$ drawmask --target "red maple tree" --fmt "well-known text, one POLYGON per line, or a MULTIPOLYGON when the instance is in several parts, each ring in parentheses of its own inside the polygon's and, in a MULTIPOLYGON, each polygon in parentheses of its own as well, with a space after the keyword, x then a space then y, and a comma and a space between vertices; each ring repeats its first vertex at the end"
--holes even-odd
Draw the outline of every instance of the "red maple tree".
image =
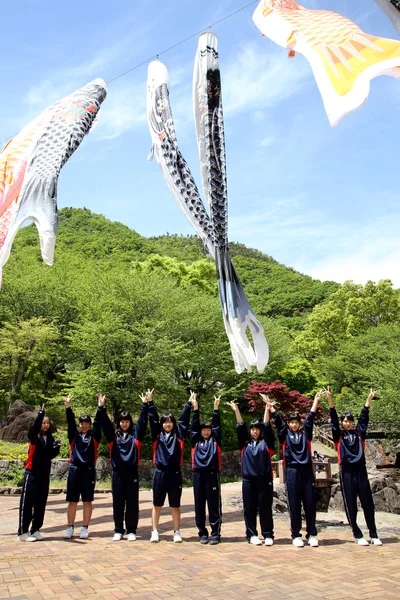
MULTIPOLYGON (((248 400, 249 408, 249 412, 263 411, 265 405, 259 394, 266 394, 272 399, 276 400, 277 404, 276 407, 278 411, 284 415, 294 412, 298 412, 302 419, 306 417, 311 407, 313 400, 309 397, 305 396, 294 390, 289 391, 286 385, 278 380, 273 382, 259 382, 253 381, 249 387, 247 394, 243 397, 248 400)), ((317 411, 317 415, 321 414, 323 407, 319 405, 317 411)))

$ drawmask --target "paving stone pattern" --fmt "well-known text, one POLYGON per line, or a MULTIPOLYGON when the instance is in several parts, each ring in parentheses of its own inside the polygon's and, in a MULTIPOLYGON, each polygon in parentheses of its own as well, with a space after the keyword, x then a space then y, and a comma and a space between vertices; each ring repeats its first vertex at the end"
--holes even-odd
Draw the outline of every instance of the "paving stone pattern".
MULTIPOLYGON (((54 598, 58 600, 114 598, 167 599, 194 599, 203 598, 232 599, 261 598, 269 600, 297 598, 342 600, 400 598, 400 539, 386 536, 383 547, 360 547, 355 544, 348 529, 329 527, 320 530, 320 548, 296 548, 291 545, 287 516, 275 521, 276 542, 274 548, 251 546, 245 541, 243 515, 233 507, 224 506, 223 543, 217 546, 200 546, 194 524, 192 489, 184 489, 181 532, 185 542, 173 545, 169 510, 165 508, 162 514, 160 530, 161 540, 159 544, 150 544, 151 491, 141 491, 141 512, 137 542, 113 542, 111 494, 96 495, 89 540, 64 541, 66 503, 64 495, 50 496, 42 532, 45 540, 33 543, 20 543, 16 537, 19 496, 0 496, 0 598, 39 600, 54 598)), ((240 484, 223 485, 223 498, 240 490, 240 484)), ((75 531, 79 534, 80 520, 75 531)))

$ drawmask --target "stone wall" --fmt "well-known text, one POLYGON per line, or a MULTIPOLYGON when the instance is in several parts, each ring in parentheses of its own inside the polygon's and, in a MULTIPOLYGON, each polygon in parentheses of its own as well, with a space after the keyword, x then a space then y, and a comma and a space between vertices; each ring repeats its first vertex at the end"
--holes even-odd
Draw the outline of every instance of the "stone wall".
MULTIPOLYGON (((240 451, 235 451, 222 454, 222 476, 232 479, 237 478, 241 476, 240 467, 240 451)), ((67 459, 58 459, 52 461, 51 474, 51 480, 67 480, 69 464, 67 459)), ((96 465, 96 480, 103 481, 111 476, 110 460, 103 458, 99 458, 96 465)), ((151 460, 142 460, 139 469, 139 474, 141 483, 151 483, 153 474, 154 467, 151 460)), ((0 470, 8 470, 12 465, 23 468, 25 462, 19 461, 0 460, 0 470)), ((183 478, 188 481, 192 480, 191 463, 185 462, 182 468, 183 478)))
MULTIPOLYGON (((370 482, 375 508, 377 510, 396 514, 400 514, 400 486, 390 477, 383 477, 372 475, 370 473, 370 482)), ((335 510, 345 511, 342 493, 341 492, 340 483, 337 483, 332 486, 331 497, 329 507, 335 510)), ((358 508, 362 510, 360 503, 358 499, 358 508)))

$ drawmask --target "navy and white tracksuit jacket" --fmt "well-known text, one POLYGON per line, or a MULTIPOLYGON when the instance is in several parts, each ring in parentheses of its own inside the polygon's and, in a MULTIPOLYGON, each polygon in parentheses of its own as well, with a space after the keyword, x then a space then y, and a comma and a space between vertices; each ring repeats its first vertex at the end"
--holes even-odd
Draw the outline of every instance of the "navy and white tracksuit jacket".
POLYGON ((261 531, 264 538, 273 538, 273 518, 272 513, 273 491, 273 476, 271 458, 275 451, 275 440, 270 423, 262 423, 261 434, 258 440, 254 440, 249 434, 244 422, 236 425, 239 448, 241 452, 242 489, 246 536, 249 540, 254 536, 258 536, 256 518, 259 511, 261 531))
POLYGON ((347 517, 356 540, 364 536, 357 524, 357 497, 359 497, 371 538, 378 538, 375 520, 375 511, 372 494, 367 473, 364 448, 369 418, 369 408, 364 406, 361 411, 356 428, 349 431, 341 428, 335 407, 330 409, 332 432, 333 439, 338 455, 338 460, 340 467, 340 478, 343 497, 347 517))
POLYGON ((140 463, 140 454, 148 419, 148 403, 142 403, 141 412, 136 424, 135 429, 124 432, 120 428, 115 429, 106 412, 105 407, 99 407, 97 412, 98 418, 109 446, 112 472, 113 515, 115 526, 115 533, 136 533, 139 516, 139 482, 138 467, 140 463), (124 527, 125 519, 126 530, 124 527))
POLYGON ((20 500, 19 521, 18 536, 28 532, 31 523, 31 532, 39 531, 43 524, 45 511, 49 489, 51 460, 59 454, 60 448, 49 429, 45 435, 40 435, 42 423, 45 416, 45 411, 40 409, 28 433, 29 445, 24 478, 20 500))
POLYGON ((302 524, 301 513, 301 506, 303 505, 306 521, 306 527, 307 537, 317 535, 316 524, 316 504, 315 481, 312 466, 312 457, 311 446, 315 413, 310 411, 303 424, 303 428, 294 433, 287 427, 277 412, 271 414, 277 428, 278 438, 282 446, 283 457, 286 469, 286 482, 288 506, 290 515, 292 538, 300 537, 300 532, 302 524))
POLYGON ((213 433, 209 439, 204 439, 201 435, 199 410, 194 410, 192 418, 191 438, 192 446, 192 461, 195 508, 195 519, 199 537, 208 537, 208 531, 206 525, 206 502, 207 504, 212 538, 220 539, 222 515, 220 481, 221 459, 221 433, 220 414, 219 410, 214 410, 211 424, 213 433))
POLYGON ((156 466, 153 477, 153 502, 155 506, 163 506, 166 495, 168 494, 169 503, 172 508, 179 508, 182 490, 182 476, 181 467, 183 463, 184 443, 189 427, 190 413, 192 406, 190 402, 186 403, 180 416, 177 422, 177 429, 168 433, 161 427, 158 413, 154 404, 150 401, 149 406, 149 417, 153 448, 153 464, 156 466))

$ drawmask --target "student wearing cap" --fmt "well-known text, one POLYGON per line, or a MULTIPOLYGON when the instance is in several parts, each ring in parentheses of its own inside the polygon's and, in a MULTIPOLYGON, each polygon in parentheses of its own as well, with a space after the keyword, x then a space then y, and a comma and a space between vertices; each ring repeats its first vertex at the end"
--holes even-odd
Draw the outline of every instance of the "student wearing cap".
POLYGON ((242 488, 244 515, 246 530, 246 537, 251 545, 261 545, 262 541, 258 538, 257 523, 257 511, 259 515, 261 531, 265 546, 272 546, 274 542, 272 507, 273 495, 273 480, 271 458, 275 451, 275 442, 273 433, 270 423, 270 406, 266 396, 262 398, 266 401, 263 421, 253 420, 250 424, 248 430, 241 415, 238 405, 233 402, 227 403, 235 414, 237 424, 236 426, 239 448, 241 452, 242 488))
POLYGON ((356 428, 354 416, 350 411, 346 411, 341 414, 340 421, 332 399, 329 387, 323 391, 328 399, 330 411, 333 440, 338 454, 338 460, 340 467, 340 480, 345 509, 348 521, 352 529, 355 541, 358 545, 365 546, 369 545, 357 523, 357 496, 360 500, 370 536, 371 545, 381 546, 382 542, 378 537, 375 520, 375 511, 372 494, 367 472, 364 448, 369 418, 369 410, 372 399, 376 396, 376 391, 371 390, 364 406, 361 411, 356 428))
POLYGON ((68 428, 68 437, 70 445, 70 455, 69 460, 70 464, 67 483, 67 494, 66 499, 68 503, 67 514, 68 525, 64 535, 64 539, 69 539, 73 537, 77 505, 81 497, 83 504, 83 522, 79 538, 88 540, 89 534, 88 529, 92 513, 92 506, 96 477, 95 467, 98 453, 98 448, 101 438, 101 427, 95 417, 92 427, 91 417, 87 414, 82 414, 79 418, 79 427, 77 428, 74 414, 71 407, 71 397, 64 398, 68 428))
POLYGON ((219 409, 220 398, 214 397, 214 409, 211 422, 207 421, 200 422, 199 406, 196 397, 192 402, 193 409, 191 433, 192 452, 193 485, 195 505, 195 519, 201 544, 206 544, 210 541, 211 546, 220 543, 220 537, 222 517, 220 482, 221 458, 221 438, 220 415, 219 409), (209 540, 208 531, 206 525, 206 502, 208 507, 209 522, 211 529, 211 539, 209 540))
POLYGON ((310 411, 304 422, 303 428, 301 428, 301 419, 298 413, 292 413, 288 415, 286 425, 282 420, 272 404, 270 404, 271 419, 273 419, 278 433, 278 438, 282 446, 283 456, 286 469, 286 486, 288 506, 290 517, 291 533, 293 546, 303 547, 304 543, 300 533, 302 525, 301 510, 303 504, 306 521, 306 538, 310 546, 314 547, 318 546, 316 523, 316 507, 315 480, 312 467, 311 443, 312 439, 314 418, 322 391, 316 394, 310 411))

